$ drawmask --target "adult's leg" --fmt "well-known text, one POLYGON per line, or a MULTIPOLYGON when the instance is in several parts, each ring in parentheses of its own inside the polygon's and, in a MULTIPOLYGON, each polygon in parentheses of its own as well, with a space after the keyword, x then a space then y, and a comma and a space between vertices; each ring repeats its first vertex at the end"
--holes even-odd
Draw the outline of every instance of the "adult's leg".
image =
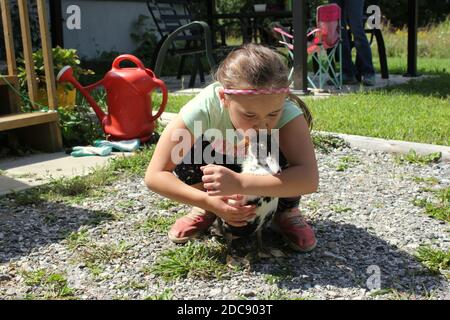
POLYGON ((373 76, 375 73, 372 61, 372 54, 371 49, 364 30, 363 19, 364 0, 346 0, 347 10, 346 8, 348 23, 354 38, 355 47, 357 52, 357 58, 358 68, 360 72, 362 77, 373 76))

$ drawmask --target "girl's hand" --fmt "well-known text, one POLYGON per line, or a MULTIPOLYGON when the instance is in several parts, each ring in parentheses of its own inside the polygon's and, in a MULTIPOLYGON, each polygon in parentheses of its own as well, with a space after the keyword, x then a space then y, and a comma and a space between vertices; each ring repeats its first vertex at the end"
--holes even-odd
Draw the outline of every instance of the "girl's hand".
POLYGON ((209 195, 217 196, 222 195, 229 195, 239 193, 241 192, 241 182, 239 173, 237 173, 223 166, 218 165, 208 164, 208 165, 200 167, 203 173, 202 180, 204 184, 204 187, 207 191, 209 195))
POLYGON ((246 205, 234 204, 232 205, 228 204, 227 200, 230 199, 238 201, 242 199, 242 195, 233 195, 231 196, 208 196, 206 202, 207 200, 207 210, 211 211, 228 223, 229 225, 237 227, 242 227, 247 225, 247 221, 255 217, 256 213, 256 205, 246 205))

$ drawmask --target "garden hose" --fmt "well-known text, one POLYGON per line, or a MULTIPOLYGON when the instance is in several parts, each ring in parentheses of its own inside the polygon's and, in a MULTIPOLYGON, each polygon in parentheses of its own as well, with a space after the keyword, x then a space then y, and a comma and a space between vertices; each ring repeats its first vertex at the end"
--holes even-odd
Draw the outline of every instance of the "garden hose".
POLYGON ((31 105, 35 105, 42 109, 38 110, 34 110, 31 112, 57 112, 52 110, 51 109, 50 111, 48 106, 32 101, 29 97, 29 96, 23 94, 15 88, 15 86, 10 83, 4 75, 0 75, 0 77, 13 91, 14 92, 25 102, 31 103, 31 105))

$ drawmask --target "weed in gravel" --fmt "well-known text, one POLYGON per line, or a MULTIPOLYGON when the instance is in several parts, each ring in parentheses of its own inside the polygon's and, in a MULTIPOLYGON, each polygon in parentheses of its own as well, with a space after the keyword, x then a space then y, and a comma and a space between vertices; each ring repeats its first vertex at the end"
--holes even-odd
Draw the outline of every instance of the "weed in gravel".
POLYGON ((72 232, 66 239, 68 248, 73 251, 80 247, 85 246, 89 243, 89 239, 87 231, 88 231, 86 227, 82 227, 76 232, 72 232))
POLYGON ((136 202, 132 200, 126 199, 128 200, 120 200, 116 202, 116 206, 122 209, 127 209, 131 208, 136 205, 136 202))
POLYGON ((353 210, 349 207, 344 207, 337 205, 335 206, 331 206, 330 209, 332 209, 334 212, 339 213, 350 211, 351 211, 353 210))
POLYGON ((84 263, 94 277, 98 277, 104 270, 104 264, 109 262, 112 260, 122 258, 130 247, 130 245, 123 241, 116 243, 99 244, 90 239, 87 232, 87 228, 83 227, 77 232, 72 232, 66 239, 68 249, 75 253, 74 263, 84 263))
POLYGON ((161 293, 153 295, 148 296, 143 299, 145 300, 172 300, 173 298, 173 290, 171 289, 163 289, 165 290, 161 293))
POLYGON ((43 291, 44 299, 59 298, 69 298, 74 296, 74 291, 68 286, 68 282, 66 278, 61 274, 57 273, 52 273, 44 269, 40 269, 35 271, 22 271, 22 275, 24 278, 26 285, 33 287, 40 287, 43 291))
POLYGON ((97 226, 101 223, 105 221, 117 221, 121 220, 125 217, 122 213, 118 212, 113 209, 111 209, 107 211, 96 211, 95 214, 91 215, 86 223, 87 224, 93 226, 97 226))
POLYGON ((450 250, 445 251, 437 249, 434 249, 428 246, 423 246, 418 249, 416 254, 416 258, 433 273, 438 274, 443 271, 445 272, 447 277, 450 278, 450 273, 447 272, 450 271, 450 250))
POLYGON ((435 185, 440 183, 440 182, 437 178, 433 177, 422 177, 417 176, 413 177, 414 182, 419 183, 426 183, 430 185, 435 185))
POLYGON ((109 167, 110 170, 119 173, 126 173, 130 175, 134 175, 143 176, 145 172, 152 157, 156 145, 151 145, 149 146, 145 146, 137 151, 131 156, 120 156, 115 158, 111 160, 109 167))
POLYGON ((287 291, 289 290, 276 288, 276 289, 271 290, 265 294, 263 295, 258 295, 258 299, 265 300, 310 300, 314 298, 310 297, 293 297, 291 292, 287 291))
POLYGON ((173 201, 172 201, 168 199, 163 199, 163 200, 157 203, 156 206, 159 209, 163 210, 167 210, 169 209, 180 205, 180 203, 173 201))
POLYGON ((190 242, 183 246, 168 250, 161 253, 152 267, 152 272, 156 275, 161 277, 167 281, 188 277, 206 279, 217 278, 221 278, 223 274, 227 271, 226 265, 221 262, 227 247, 220 243, 211 240, 206 242, 190 242))
POLYGON ((138 228, 147 232, 153 232, 151 231, 162 232, 167 232, 169 228, 173 225, 178 217, 179 216, 151 216, 137 226, 138 228))
POLYGON ((276 284, 282 281, 289 280, 293 278, 295 274, 291 266, 286 264, 281 266, 280 266, 269 274, 265 274, 263 277, 264 281, 269 284, 276 284))
POLYGON ((411 149, 406 155, 397 155, 394 157, 395 161, 399 164, 413 164, 424 165, 437 162, 441 159, 442 155, 440 152, 431 153, 427 155, 422 156, 417 154, 416 151, 411 149))
POLYGON ((425 209, 426 213, 430 216, 443 221, 450 222, 450 186, 445 188, 435 189, 423 189, 423 191, 433 192, 437 198, 434 202, 430 202, 424 199, 415 198, 412 203, 416 206, 420 207, 425 209))
POLYGON ((44 200, 41 196, 40 188, 36 187, 38 188, 32 188, 24 191, 18 192, 14 192, 6 196, 9 200, 12 200, 15 206, 24 206, 37 205, 44 201, 44 200))
POLYGON ((337 149, 347 147, 349 146, 347 142, 343 139, 337 136, 318 133, 313 131, 311 135, 313 143, 316 149, 328 154, 328 153, 332 152, 333 149, 337 149))
POLYGON ((82 260, 88 265, 96 265, 109 262, 112 260, 122 258, 130 246, 123 241, 118 242, 120 243, 112 243, 100 244, 91 242, 79 248, 78 253, 82 260))
POLYGON ((336 170, 339 171, 344 171, 350 167, 351 166, 360 162, 360 161, 357 157, 353 156, 343 156, 345 157, 341 157, 340 160, 339 164, 337 166, 336 170))

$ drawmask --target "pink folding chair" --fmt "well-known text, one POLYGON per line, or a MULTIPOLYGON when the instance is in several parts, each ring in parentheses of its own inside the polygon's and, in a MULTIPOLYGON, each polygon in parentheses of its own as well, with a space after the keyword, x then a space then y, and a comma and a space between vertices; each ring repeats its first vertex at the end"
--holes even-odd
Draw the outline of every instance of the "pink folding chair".
MULTIPOLYGON (((322 90, 327 79, 337 88, 341 88, 342 84, 342 68, 336 69, 336 62, 341 60, 342 51, 341 44, 341 8, 336 4, 328 4, 317 7, 316 24, 316 28, 308 33, 307 37, 313 36, 312 41, 308 41, 307 48, 308 55, 312 57, 313 61, 317 64, 318 68, 314 73, 312 77, 308 76, 308 81, 313 88, 322 90)), ((278 27, 273 30, 280 34, 283 40, 279 42, 285 45, 288 50, 290 58, 293 60, 294 37, 295 36, 278 27)), ((293 69, 290 69, 289 79, 292 79, 293 69)))

